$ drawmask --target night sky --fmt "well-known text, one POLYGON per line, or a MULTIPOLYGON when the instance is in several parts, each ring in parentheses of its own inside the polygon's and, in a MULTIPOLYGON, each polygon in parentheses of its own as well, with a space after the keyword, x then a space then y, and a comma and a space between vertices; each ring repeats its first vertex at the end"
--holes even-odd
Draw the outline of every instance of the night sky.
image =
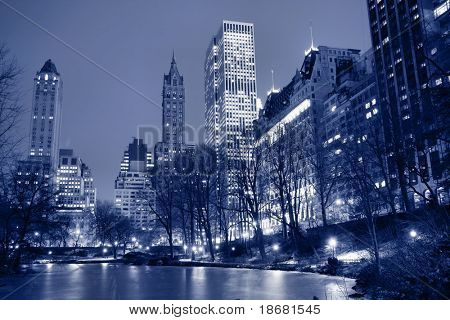
MULTIPOLYGON (((114 180, 119 170, 122 154, 132 137, 137 135, 137 126, 161 126, 161 95, 163 75, 169 71, 172 52, 174 50, 180 72, 184 75, 186 94, 186 123, 197 128, 204 122, 203 67, 206 49, 212 36, 216 33, 223 19, 255 23, 255 36, 258 96, 264 102, 271 85, 271 69, 275 70, 275 87, 286 85, 304 60, 304 50, 310 46, 310 22, 312 22, 315 44, 367 50, 370 46, 366 0, 283 0, 189 1, 136 1, 60 1, 22 1, 0 0, 0 42, 5 42, 24 71, 20 85, 23 92, 23 105, 30 110, 34 75, 49 57, 54 61, 64 82, 61 148, 72 148, 93 170, 99 199, 112 199, 114 180), (59 41, 41 29, 37 25, 56 36, 59 41), (19 13, 8 7, 5 3, 16 9, 19 13)), ((28 112, 24 117, 22 134, 28 134, 30 117, 28 112)))

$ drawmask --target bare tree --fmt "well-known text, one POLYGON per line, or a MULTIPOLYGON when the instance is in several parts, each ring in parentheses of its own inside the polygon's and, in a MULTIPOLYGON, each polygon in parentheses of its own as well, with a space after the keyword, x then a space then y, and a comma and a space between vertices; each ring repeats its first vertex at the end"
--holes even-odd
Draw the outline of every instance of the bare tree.
POLYGON ((317 135, 315 135, 314 144, 315 147, 312 154, 308 157, 314 171, 315 182, 312 185, 317 194, 321 211, 322 221, 323 226, 327 226, 327 209, 331 204, 331 198, 337 184, 340 179, 339 173, 341 165, 341 157, 336 156, 335 151, 323 145, 318 139, 317 135))
POLYGON ((380 252, 377 233, 375 220, 379 205, 379 195, 373 177, 374 168, 370 163, 370 153, 365 142, 361 140, 352 140, 343 145, 343 156, 347 165, 344 168, 344 178, 348 183, 352 185, 354 197, 349 205, 356 212, 362 214, 365 218, 367 223, 368 229, 372 244, 371 250, 374 258, 377 274, 380 275, 381 269, 380 256, 380 252))
POLYGON ((11 231, 6 231, 5 234, 14 234, 15 249, 12 253, 11 266, 16 269, 19 266, 24 248, 30 245, 27 241, 34 230, 39 229, 43 225, 47 225, 54 215, 56 208, 54 204, 54 199, 57 193, 53 185, 52 178, 47 172, 41 163, 24 163, 22 168, 13 170, 9 179, 7 198, 6 203, 10 204, 11 211, 7 212, 7 224, 4 226, 11 231))
POLYGON ((12 157, 14 149, 21 140, 17 128, 23 109, 19 102, 20 94, 18 86, 18 81, 22 71, 18 66, 15 58, 11 56, 5 44, 0 44, 0 165, 1 163, 0 169, 5 169, 3 166, 9 164, 12 157))
POLYGON ((262 220, 262 211, 261 209, 263 202, 264 187, 260 184, 261 179, 258 177, 262 172, 262 154, 259 149, 253 147, 253 137, 252 133, 243 131, 236 140, 237 158, 233 161, 235 165, 231 169, 236 188, 236 195, 242 209, 237 206, 243 214, 243 221, 248 225, 252 225, 254 230, 257 246, 262 259, 265 260, 266 256, 264 244, 264 237, 261 224, 262 220))
POLYGON ((159 172, 153 177, 155 196, 155 202, 149 201, 149 207, 152 213, 155 214, 157 221, 164 229, 168 237, 171 258, 174 258, 174 250, 173 241, 177 209, 176 203, 177 195, 179 191, 179 179, 173 173, 159 172))

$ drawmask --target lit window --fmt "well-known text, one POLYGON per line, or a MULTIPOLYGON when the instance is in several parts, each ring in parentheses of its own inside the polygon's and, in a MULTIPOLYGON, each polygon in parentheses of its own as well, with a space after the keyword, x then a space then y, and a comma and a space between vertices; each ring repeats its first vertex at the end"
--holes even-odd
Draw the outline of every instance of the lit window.
POLYGON ((435 19, 439 18, 442 15, 447 12, 450 8, 450 0, 448 0, 446 1, 436 8, 434 10, 434 15, 435 19))

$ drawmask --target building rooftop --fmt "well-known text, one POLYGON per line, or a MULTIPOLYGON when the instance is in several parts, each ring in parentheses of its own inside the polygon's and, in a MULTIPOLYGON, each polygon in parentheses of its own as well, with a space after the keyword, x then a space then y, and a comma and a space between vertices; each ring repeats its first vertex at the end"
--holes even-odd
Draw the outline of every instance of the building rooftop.
POLYGON ((56 66, 52 60, 50 59, 48 59, 43 66, 40 71, 40 73, 53 73, 59 75, 58 71, 57 70, 56 66))

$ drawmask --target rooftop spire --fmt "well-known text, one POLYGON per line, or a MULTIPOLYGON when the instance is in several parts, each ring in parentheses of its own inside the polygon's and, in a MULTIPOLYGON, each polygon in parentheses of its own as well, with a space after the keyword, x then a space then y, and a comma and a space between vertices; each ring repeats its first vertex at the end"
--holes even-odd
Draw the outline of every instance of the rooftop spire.
POLYGON ((269 95, 273 93, 277 93, 281 91, 279 89, 275 89, 274 82, 274 71, 272 68, 271 70, 272 86, 270 90, 267 93, 267 95, 269 95))
POLYGON ((310 54, 313 51, 317 51, 319 50, 315 47, 314 46, 313 30, 312 21, 310 21, 310 31, 311 43, 311 47, 307 50, 305 50, 305 54, 306 56, 310 54))
POLYGON ((170 63, 175 64, 176 64, 174 52, 174 48, 173 50, 172 55, 172 62, 170 63))
POLYGON ((272 82, 272 91, 275 89, 274 84, 274 72, 272 68, 271 72, 272 82))

